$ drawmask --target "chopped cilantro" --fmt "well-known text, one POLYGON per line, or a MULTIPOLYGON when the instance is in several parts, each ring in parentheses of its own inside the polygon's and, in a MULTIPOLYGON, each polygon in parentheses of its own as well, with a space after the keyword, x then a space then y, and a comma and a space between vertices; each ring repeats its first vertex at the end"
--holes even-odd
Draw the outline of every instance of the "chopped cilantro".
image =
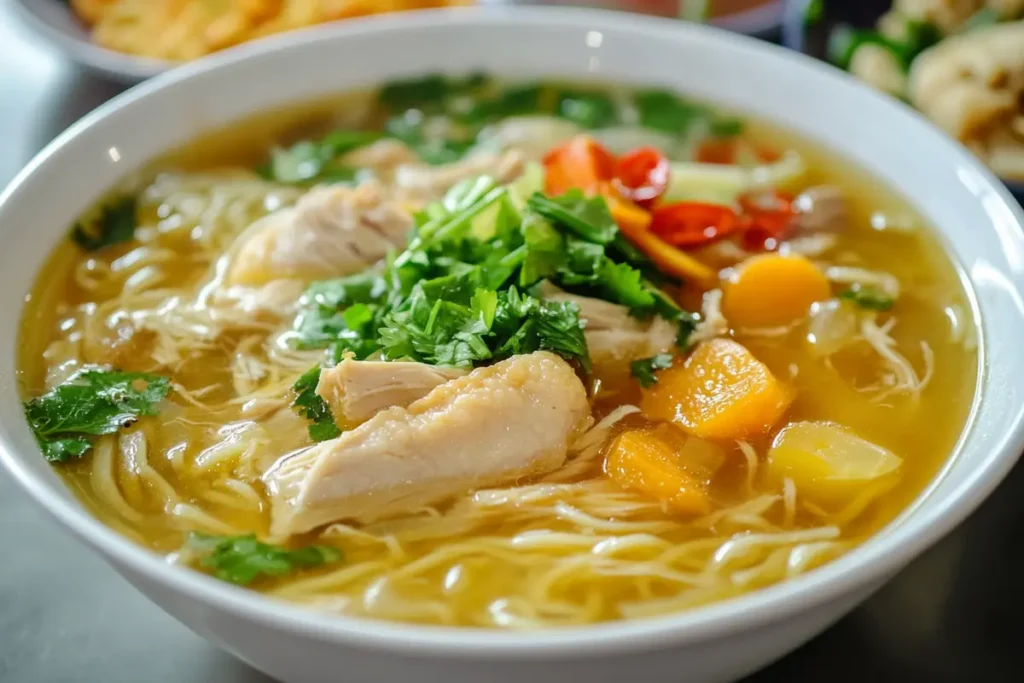
POLYGON ((340 164, 338 158, 348 152, 376 141, 381 138, 381 133, 364 131, 334 131, 318 141, 308 140, 299 141, 287 148, 276 147, 271 150, 271 158, 268 164, 260 170, 261 174, 270 179, 278 182, 301 185, 322 182, 349 182, 355 178, 357 170, 340 164))
POLYGON ((630 370, 633 377, 637 379, 640 384, 643 388, 648 388, 654 385, 657 381, 656 371, 670 368, 672 364, 672 356, 668 354, 659 354, 649 358, 637 360, 630 363, 630 370))
POLYGON ((310 437, 315 441, 323 441, 337 437, 341 433, 326 402, 316 393, 316 389, 322 368, 318 365, 311 368, 298 379, 292 387, 296 395, 292 404, 301 416, 311 421, 308 429, 310 437))
POLYGON ((115 244, 128 241, 133 238, 136 225, 136 216, 137 202, 134 196, 124 196, 103 206, 97 219, 87 223, 80 222, 75 225, 72 231, 72 239, 86 250, 92 251, 115 244))
POLYGON ((247 585, 260 577, 281 577, 303 568, 311 568, 341 560, 343 555, 339 549, 330 546, 314 545, 292 550, 259 542, 254 534, 235 536, 221 536, 191 531, 186 545, 197 557, 199 566, 211 571, 217 578, 240 585, 247 585))
POLYGON ((617 108, 613 101, 606 95, 594 92, 585 92, 563 91, 558 97, 557 112, 559 116, 575 123, 583 128, 592 129, 613 125, 618 119, 617 108))
POLYGON ((599 197, 588 198, 579 189, 573 189, 553 198, 537 192, 527 200, 527 207, 536 213, 563 226, 584 240, 598 244, 607 245, 613 241, 618 233, 618 228, 610 214, 603 198, 599 197))
POLYGON ((891 310, 894 304, 894 299, 886 293, 874 287, 866 286, 855 284, 849 289, 840 293, 839 298, 850 301, 860 308, 873 311, 884 312, 891 310))
POLYGON ((87 369, 78 372, 47 393, 26 403, 25 410, 28 421, 47 459, 60 462, 82 457, 93 445, 89 436, 109 434, 130 426, 141 416, 156 415, 159 405, 167 396, 171 385, 167 378, 151 374, 87 369))
POLYGON ((694 123, 707 117, 709 113, 707 107, 684 100, 671 92, 660 90, 650 90, 637 93, 633 99, 638 112, 640 124, 644 127, 672 135, 684 135, 694 123))

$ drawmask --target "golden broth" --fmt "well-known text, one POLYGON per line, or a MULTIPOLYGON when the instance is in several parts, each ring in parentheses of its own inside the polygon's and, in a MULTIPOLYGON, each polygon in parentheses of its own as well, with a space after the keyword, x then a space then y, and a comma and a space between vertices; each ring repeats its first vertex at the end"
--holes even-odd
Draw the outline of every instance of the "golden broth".
MULTIPOLYGON (((140 210, 141 235, 134 241, 88 254, 67 240, 58 246, 27 300, 21 331, 20 377, 25 398, 40 395, 62 352, 40 353, 58 341, 75 348, 81 361, 170 375, 176 386, 166 409, 122 434, 100 438, 89 456, 56 468, 88 508, 104 522, 156 552, 178 553, 188 531, 267 536, 270 510, 258 474, 277 457, 309 443, 304 421, 287 408, 289 386, 317 356, 267 349, 279 326, 251 315, 244 325, 192 346, 172 363, 160 355, 160 331, 142 330, 120 308, 117 297, 147 267, 155 285, 138 289, 140 310, 174 294, 193 299, 216 261, 244 225, 267 210, 245 193, 274 190, 284 204, 293 201, 298 192, 248 179, 255 186, 222 195, 227 227, 195 229, 204 219, 183 218, 191 189, 154 192, 140 210), (238 365, 252 361, 265 373, 238 387, 238 365), (245 402, 254 396, 269 403, 266 415, 245 402)), ((262 580, 254 586, 279 596, 355 614, 427 623, 520 627, 582 623, 670 611, 741 593, 784 577, 777 571, 743 575, 744 563, 730 569, 733 580, 705 586, 700 578, 714 552, 733 534, 765 530, 731 519, 706 527, 631 492, 618 491, 604 476, 598 459, 568 476, 568 482, 592 482, 596 488, 576 499, 568 492, 556 498, 602 522, 591 528, 553 500, 492 507, 463 516, 460 501, 432 513, 450 521, 444 527, 430 526, 422 515, 363 527, 339 525, 307 539, 341 548, 346 556, 339 565, 304 571, 286 580, 262 580), (632 538, 636 545, 609 552, 603 563, 579 562, 599 539, 632 538), (564 544, 532 544, 530 532, 545 530, 571 536, 564 544), (673 548, 689 549, 668 561, 673 548), (652 605, 629 612, 623 605, 652 605)), ((929 231, 873 230, 872 215, 883 215, 920 227, 921 219, 887 188, 805 141, 763 123, 750 123, 747 137, 801 153, 811 171, 805 185, 830 184, 843 189, 850 205, 849 226, 829 255, 897 276, 904 290, 893 312, 898 321, 891 336, 920 374, 925 366, 923 341, 934 356, 934 374, 919 398, 897 393, 876 402, 869 385, 878 376, 877 358, 863 352, 844 352, 829 361, 809 354, 804 326, 781 336, 734 336, 796 390, 796 399, 782 423, 801 419, 839 422, 904 459, 897 484, 850 520, 822 518, 811 509, 773 505, 762 518, 775 529, 798 532, 838 523, 841 543, 807 566, 812 567, 857 544, 898 515, 929 484, 954 448, 971 404, 978 373, 970 308, 952 263, 929 231), (966 337, 950 329, 951 311, 967 329, 966 337)), ((263 116, 209 135, 151 167, 192 171, 258 163, 272 141, 321 128, 354 101, 343 98, 263 116)), ((716 510, 781 493, 759 468, 749 491, 747 461, 738 444, 724 444, 728 458, 710 486, 716 510)), ((635 383, 599 403, 600 413, 639 398, 635 383)), ((772 434, 750 441, 762 465, 772 434)), ((699 307, 698 293, 684 292, 683 300, 699 307)), ((643 420, 634 416, 619 424, 635 426, 643 420)), ((773 563, 769 553, 756 562, 773 563)))

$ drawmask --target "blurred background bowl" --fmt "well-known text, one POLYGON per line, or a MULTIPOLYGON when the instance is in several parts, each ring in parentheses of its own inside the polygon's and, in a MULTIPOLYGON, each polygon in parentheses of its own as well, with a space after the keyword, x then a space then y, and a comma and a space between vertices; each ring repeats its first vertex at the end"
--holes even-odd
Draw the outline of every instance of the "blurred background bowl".
MULTIPOLYGON (((806 22, 807 8, 815 0, 788 0, 782 16, 781 33, 782 42, 785 46, 822 60, 826 60, 829 35, 838 24, 845 24, 858 28, 872 28, 880 16, 892 6, 892 0, 854 0, 841 2, 827 1, 821 3, 823 14, 813 22, 806 22)), ((1024 182, 1003 178, 1003 182, 1018 201, 1024 204, 1024 182)))

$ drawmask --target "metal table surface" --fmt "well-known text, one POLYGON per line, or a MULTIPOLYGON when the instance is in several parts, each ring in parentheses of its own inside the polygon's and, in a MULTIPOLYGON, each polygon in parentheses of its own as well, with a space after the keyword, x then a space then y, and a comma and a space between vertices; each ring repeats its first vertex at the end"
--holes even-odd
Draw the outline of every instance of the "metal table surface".
MULTIPOLYGON (((750 683, 829 680, 833 683, 860 681, 1024 681, 1024 648, 1020 644, 1024 590, 1019 571, 1024 562, 1024 464, 968 522, 909 567, 868 602, 811 643, 750 679, 750 683)), ((0 683, 136 683, 143 680, 164 683, 269 683, 268 679, 211 646, 153 606, 104 563, 59 528, 0 471, 0 683)), ((0 0, 0 184, 5 183, 44 145, 76 119, 120 90, 79 70, 26 32, 13 16, 8 0, 0 0)))

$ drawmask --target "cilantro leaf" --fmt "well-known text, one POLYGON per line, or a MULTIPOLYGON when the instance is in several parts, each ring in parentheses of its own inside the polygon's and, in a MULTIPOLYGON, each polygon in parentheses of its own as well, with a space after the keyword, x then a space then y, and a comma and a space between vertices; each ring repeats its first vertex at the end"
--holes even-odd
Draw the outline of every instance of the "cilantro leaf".
POLYGON ((292 387, 296 395, 292 405, 301 416, 311 421, 308 430, 310 437, 315 441, 324 441, 337 437, 341 433, 327 404, 315 391, 320 377, 321 367, 318 365, 311 368, 298 379, 292 387))
POLYGON ((82 222, 77 223, 72 230, 72 239, 87 251, 94 251, 107 246, 132 240, 137 223, 136 219, 137 201, 135 197, 126 196, 104 205, 97 219, 87 224, 82 222))
POLYGON ((591 129, 605 127, 615 124, 619 118, 616 105, 608 96, 595 92, 584 92, 564 91, 559 94, 557 108, 558 115, 584 128, 591 129))
POLYGON ((527 208, 544 217, 566 228, 582 239, 596 244, 605 245, 611 244, 618 234, 618 228, 610 214, 603 198, 599 197, 588 198, 577 188, 556 197, 548 197, 538 192, 531 196, 527 202, 527 208))
POLYGON ((648 388, 654 385, 657 381, 656 371, 670 368, 672 364, 672 356, 668 354, 659 354, 649 358, 637 360, 630 363, 630 371, 632 376, 637 379, 640 384, 644 388, 648 388))
POLYGON ((684 135, 693 124, 708 117, 709 109, 702 105, 686 101, 670 92, 662 90, 648 90, 637 93, 634 98, 634 103, 638 111, 640 126, 672 135, 684 135))
POLYGON ((221 536, 191 531, 187 542, 188 548, 198 555, 198 563, 200 567, 210 570, 217 578, 241 585, 247 585, 260 577, 281 577, 303 568, 311 568, 341 560, 343 555, 339 549, 330 546, 314 545, 296 550, 292 550, 259 542, 254 534, 235 536, 221 536))
POLYGON ((860 308, 873 311, 884 312, 891 310, 895 303, 893 298, 881 290, 874 287, 855 284, 849 289, 838 294, 839 298, 850 301, 860 308))
POLYGON ((555 273, 566 260, 565 241, 561 234, 546 220, 535 214, 528 214, 523 220, 521 228, 526 248, 526 252, 519 277, 519 286, 528 286, 555 273))
POLYGON ((26 416, 47 460, 61 462, 82 457, 91 447, 91 441, 85 437, 113 433, 134 423, 142 416, 156 415, 159 405, 169 393, 170 385, 168 378, 150 374, 88 369, 78 372, 47 393, 25 403, 26 416))

